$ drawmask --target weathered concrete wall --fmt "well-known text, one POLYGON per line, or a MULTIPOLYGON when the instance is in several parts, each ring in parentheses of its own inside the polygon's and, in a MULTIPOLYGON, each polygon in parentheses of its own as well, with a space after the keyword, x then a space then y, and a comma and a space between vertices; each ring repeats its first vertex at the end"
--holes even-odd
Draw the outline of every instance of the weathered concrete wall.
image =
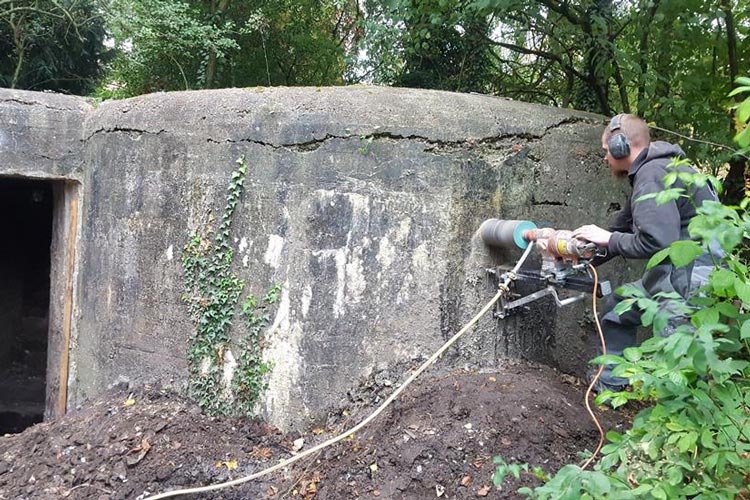
POLYGON ((81 153, 83 144, 81 140, 82 125, 87 113, 93 109, 89 100, 54 94, 6 90, 0 88, 0 175, 8 175, 43 178, 57 178, 80 179, 82 175, 81 153))
MULTIPOLYGON (((78 203, 85 166, 82 157, 84 146, 82 139, 83 122, 94 107, 90 100, 53 94, 0 89, 0 181, 5 177, 20 177, 49 183, 53 190, 54 206, 51 257, 48 351, 46 388, 47 417, 57 415, 64 410, 67 384, 68 372, 64 346, 74 341, 77 290, 75 273, 77 253, 70 241, 80 242, 81 223, 77 215, 78 203)), ((17 235, 6 235, 3 244, 8 246, 15 245, 17 235)), ((9 280, 7 274, 0 279, 9 280)), ((20 300, 20 293, 15 298, 20 300)))
MULTIPOLYGON (((481 222, 487 217, 526 218, 569 228, 585 222, 604 223, 625 193, 611 178, 598 153, 602 117, 483 96, 388 88, 254 89, 158 94, 93 107, 79 99, 33 94, 40 108, 48 102, 65 102, 69 124, 51 143, 28 143, 30 130, 11 126, 21 170, 40 165, 33 159, 55 148, 81 161, 42 163, 41 170, 66 172, 84 183, 78 290, 79 310, 72 362, 71 388, 74 401, 94 394, 117 380, 183 382, 186 375, 185 353, 192 326, 180 297, 184 285, 179 255, 190 234, 223 208, 225 188, 237 158, 244 155, 250 166, 246 194, 236 213, 232 233, 237 246, 236 270, 255 294, 261 294, 273 283, 283 283, 282 297, 267 336, 270 344, 267 355, 275 364, 263 410, 271 421, 288 429, 319 417, 363 377, 399 362, 430 354, 495 292, 484 267, 512 256, 491 253, 472 237, 481 222), (81 110, 87 111, 84 125, 80 127, 81 110)), ((487 367, 520 355, 580 371, 585 328, 578 324, 585 305, 558 317, 547 312, 500 325, 489 317, 453 352, 454 362, 487 367)), ((0 102, 13 101, 15 94, 0 93, 0 102)), ((33 113, 55 115, 57 109, 37 110, 33 113)))

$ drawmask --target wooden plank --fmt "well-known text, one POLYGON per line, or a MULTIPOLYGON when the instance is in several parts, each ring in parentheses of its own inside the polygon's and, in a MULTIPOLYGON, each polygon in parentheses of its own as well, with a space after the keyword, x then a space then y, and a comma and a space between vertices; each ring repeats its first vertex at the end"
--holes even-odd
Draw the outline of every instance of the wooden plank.
POLYGON ((75 272, 76 241, 78 221, 78 213, 79 203, 77 186, 70 184, 65 186, 66 199, 68 197, 69 210, 67 238, 67 261, 65 269, 66 283, 64 297, 63 337, 62 342, 59 367, 60 373, 56 417, 65 415, 67 407, 70 339, 73 319, 74 280, 75 272))

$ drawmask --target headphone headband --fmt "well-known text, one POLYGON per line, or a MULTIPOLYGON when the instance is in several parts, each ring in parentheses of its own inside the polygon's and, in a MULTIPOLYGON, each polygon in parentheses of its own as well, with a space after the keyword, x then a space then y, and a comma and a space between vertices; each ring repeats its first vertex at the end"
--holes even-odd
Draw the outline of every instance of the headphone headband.
POLYGON ((622 114, 619 114, 614 116, 611 120, 609 127, 611 132, 613 132, 620 129, 621 128, 622 114))

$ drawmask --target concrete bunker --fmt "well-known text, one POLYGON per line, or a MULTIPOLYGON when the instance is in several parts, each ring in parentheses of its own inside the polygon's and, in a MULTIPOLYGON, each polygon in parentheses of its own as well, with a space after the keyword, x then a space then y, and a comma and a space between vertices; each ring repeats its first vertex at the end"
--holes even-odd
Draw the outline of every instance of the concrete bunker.
MULTIPOLYGON (((72 302, 72 274, 71 261, 64 258, 68 252, 65 244, 71 233, 66 230, 71 221, 63 216, 69 212, 71 195, 77 196, 77 187, 62 180, 0 177, 0 229, 4 242, 0 247, 0 358, 0 434, 17 432, 52 415, 64 412, 66 393, 71 307, 67 307, 67 321, 65 302, 72 302)), ((72 248, 73 240, 67 247, 72 248)))
MULTIPOLYGON (((224 191, 239 156, 250 164, 247 192, 237 207, 232 229, 236 273, 257 296, 276 283, 283 287, 267 333, 267 357, 275 363, 259 414, 283 429, 302 428, 325 417, 359 381, 397 368, 434 351, 491 297, 494 287, 485 270, 495 257, 471 238, 483 220, 490 218, 525 219, 567 229, 585 222, 606 223, 614 203, 624 198, 624 186, 612 182, 598 152, 603 117, 485 96, 394 88, 346 87, 338 88, 264 88, 165 93, 96 105, 84 98, 0 89, 0 176, 33 179, 51 186, 53 199, 49 281, 50 291, 44 414, 51 418, 116 384, 161 382, 183 387, 188 375, 186 346, 194 327, 181 297, 185 287, 181 258, 189 236, 224 205, 224 191)), ((486 316, 445 362, 456 366, 495 367, 512 358, 535 359, 574 373, 585 364, 586 331, 580 323, 585 304, 527 323, 518 318, 500 323, 486 316)))

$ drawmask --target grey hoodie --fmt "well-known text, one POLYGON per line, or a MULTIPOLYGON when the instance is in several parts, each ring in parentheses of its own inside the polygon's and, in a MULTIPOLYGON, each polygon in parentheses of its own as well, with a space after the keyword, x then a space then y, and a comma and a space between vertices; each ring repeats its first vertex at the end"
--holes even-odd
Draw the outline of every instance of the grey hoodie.
MULTIPOLYGON (((609 229, 613 232, 609 242, 609 252, 611 256, 621 255, 626 258, 647 259, 676 240, 690 240, 687 227, 690 221, 696 214, 695 207, 707 200, 718 200, 716 193, 710 184, 691 193, 692 200, 685 197, 659 205, 653 198, 641 201, 635 201, 643 195, 664 191, 664 176, 671 171, 675 171, 675 167, 667 168, 674 157, 685 158, 685 153, 679 146, 656 140, 639 154, 629 169, 628 175, 633 191, 622 210, 616 215, 609 229)), ((645 273, 642 279, 644 288, 651 294, 676 291, 685 298, 690 291, 690 280, 693 266, 675 268, 668 263, 654 267, 645 273)), ((696 265, 711 264, 710 254, 699 257, 696 265)), ((680 166, 676 171, 696 173, 695 169, 689 166, 680 166)), ((686 187, 679 179, 672 187, 686 187)))

